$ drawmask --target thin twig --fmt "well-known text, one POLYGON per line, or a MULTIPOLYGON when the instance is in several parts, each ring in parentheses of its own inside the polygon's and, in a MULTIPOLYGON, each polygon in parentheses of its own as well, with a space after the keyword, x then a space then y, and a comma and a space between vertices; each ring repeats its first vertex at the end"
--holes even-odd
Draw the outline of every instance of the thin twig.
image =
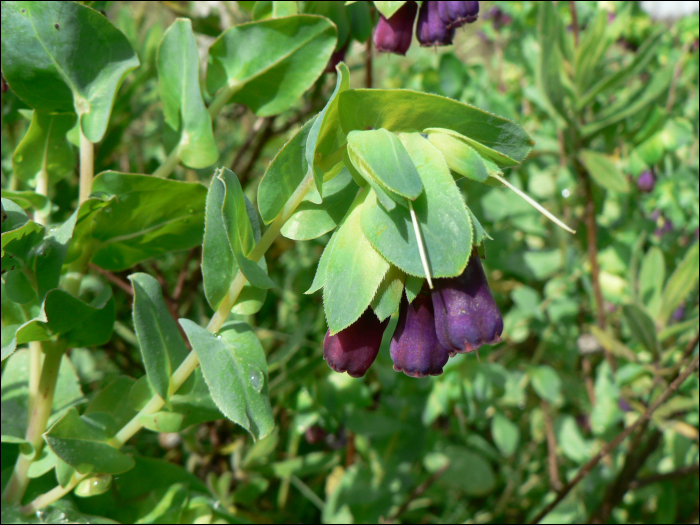
POLYGON ((580 41, 580 30, 576 8, 576 1, 569 1, 569 8, 571 13, 572 21, 572 27, 574 38, 574 42, 577 47, 580 41))
MULTIPOLYGON (((588 523, 600 524, 607 523, 615 507, 620 504, 628 490, 630 485, 651 454, 657 449, 661 441, 663 434, 655 428, 644 446, 638 446, 631 451, 627 456, 623 466, 620 470, 613 483, 608 486, 604 497, 597 509, 591 514, 588 523)), ((640 430, 637 441, 641 442, 642 433, 640 430)))
POLYGON ((130 284, 111 272, 103 269, 93 263, 88 263, 89 268, 94 271, 98 273, 104 277, 113 284, 120 288, 128 295, 133 296, 134 292, 132 287, 130 284))
POLYGON ((409 494, 406 499, 399 508, 386 519, 385 523, 391 523, 396 521, 408 508, 413 501, 418 498, 434 483, 446 472, 450 465, 448 463, 435 472, 413 490, 409 494))
POLYGON ((235 174, 242 163, 243 159, 248 152, 251 146, 259 135, 259 131, 265 120, 271 120, 271 117, 259 117, 253 125, 244 143, 240 146, 236 155, 231 164, 231 169, 235 174))
POLYGON ((530 523, 534 524, 538 523, 561 502, 578 483, 587 476, 600 461, 601 459, 609 454, 646 421, 650 419, 653 414, 680 386, 696 369, 698 365, 698 355, 691 362, 685 369, 654 402, 639 418, 635 423, 621 432, 611 441, 607 444, 590 460, 582 467, 576 475, 562 490, 558 492, 554 500, 541 511, 530 523))
POLYGON ((700 465, 696 464, 677 469, 668 473, 651 475, 649 476, 640 478, 630 483, 629 490, 636 490, 655 483, 677 478, 684 477, 692 475, 696 476, 700 474, 700 465))
POLYGON ((184 261, 180 272, 174 289, 172 295, 174 301, 178 302, 181 296, 185 284, 188 271, 188 267, 190 262, 196 255, 198 251, 197 246, 189 251, 184 261))
POLYGON ((548 466, 550 482, 550 488, 556 491, 562 489, 562 484, 559 475, 556 453, 556 447, 557 445, 551 417, 549 404, 545 400, 541 400, 541 407, 544 419, 548 453, 548 466))

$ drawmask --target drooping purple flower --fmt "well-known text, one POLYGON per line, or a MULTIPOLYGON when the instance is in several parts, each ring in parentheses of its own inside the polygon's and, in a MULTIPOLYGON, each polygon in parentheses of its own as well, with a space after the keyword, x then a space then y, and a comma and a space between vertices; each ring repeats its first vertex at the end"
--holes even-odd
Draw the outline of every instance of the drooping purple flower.
POLYGON ((418 40, 422 47, 451 45, 455 32, 455 28, 448 28, 446 24, 441 20, 438 10, 440 2, 431 0, 424 1, 420 8, 416 30, 418 40))
POLYGON ((655 186, 656 179, 653 173, 648 170, 644 170, 639 176, 637 180, 637 185, 638 189, 642 192, 648 193, 652 192, 655 186))
POLYGON ((407 1, 389 20, 380 14, 380 18, 375 29, 373 40, 375 48, 381 52, 387 52, 401 55, 405 55, 411 44, 413 33, 413 26, 417 10, 417 4, 413 1, 407 1))
POLYGON ((438 1, 438 14, 443 23, 449 28, 456 28, 461 27, 466 24, 475 22, 478 18, 479 12, 479 1, 438 1))
POLYGON ((399 320, 390 345, 390 353, 394 366, 394 370, 402 372, 411 377, 421 378, 430 375, 439 375, 443 372, 443 368, 449 357, 449 351, 439 343, 435 330, 435 321, 431 297, 427 294, 419 294, 410 305, 404 295, 399 310, 399 320))
POLYGON ((380 347, 384 331, 388 323, 388 319, 381 323, 369 307, 357 321, 345 329, 332 336, 328 330, 324 340, 324 358, 332 369, 337 372, 347 372, 350 376, 358 378, 363 376, 375 360, 380 347))
POLYGON ((435 313, 435 321, 437 337, 441 344, 449 349, 453 353, 466 353, 476 350, 484 344, 494 344, 500 342, 503 329, 503 319, 490 291, 486 277, 478 255, 473 253, 465 270, 460 276, 436 280, 432 295, 435 313))

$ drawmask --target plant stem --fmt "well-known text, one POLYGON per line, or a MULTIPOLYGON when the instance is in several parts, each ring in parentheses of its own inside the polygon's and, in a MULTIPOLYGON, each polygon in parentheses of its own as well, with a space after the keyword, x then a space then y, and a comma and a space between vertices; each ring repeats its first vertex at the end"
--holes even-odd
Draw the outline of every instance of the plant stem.
POLYGON ((415 212, 412 203, 412 201, 408 200, 409 210, 413 225, 414 230, 417 240, 418 248, 420 257, 428 284, 431 290, 433 287, 430 271, 424 248, 424 244, 415 212))
POLYGON ((32 411, 35 400, 38 394, 40 379, 42 368, 42 354, 41 343, 38 341, 33 341, 29 343, 29 370, 28 393, 28 423, 31 419, 32 411))
POLYGON ((554 500, 548 505, 532 520, 532 524, 538 523, 565 498, 568 494, 581 480, 587 476, 600 461, 604 457, 609 454, 638 428, 647 421, 650 420, 653 414, 680 386, 698 367, 699 356, 696 355, 690 363, 685 369, 668 387, 646 410, 633 424, 621 432, 611 441, 602 447, 600 451, 580 469, 576 475, 562 490, 558 492, 554 500))
MULTIPOLYGON (((313 173, 309 171, 277 217, 263 235, 250 254, 249 258, 256 262, 264 255, 278 235, 282 227, 292 215, 314 184, 313 173)), ((150 415, 158 411, 165 405, 165 401, 158 395, 154 395, 135 417, 126 424, 109 442, 114 448, 119 448, 141 429, 143 425, 140 421, 140 416, 150 415)), ((228 316, 231 309, 247 280, 239 270, 230 287, 227 295, 208 324, 207 330, 213 333, 218 332, 228 316)), ((57 487, 37 498, 22 508, 23 512, 30 513, 45 507, 69 493, 86 475, 75 474, 73 478, 74 483, 66 487, 57 487)), ((192 351, 176 370, 171 379, 169 394, 176 392, 197 367, 199 362, 196 352, 192 351)))
POLYGON ((43 437, 51 411, 56 384, 61 361, 65 347, 58 343, 51 346, 45 357, 37 394, 33 406, 26 434, 26 440, 33 448, 32 457, 20 453, 16 462, 13 474, 6 487, 2 497, 3 501, 11 504, 18 503, 23 496, 29 481, 28 470, 34 458, 38 457, 44 445, 43 437))
POLYGON ((162 165, 152 174, 154 177, 165 178, 169 176, 178 164, 180 160, 180 145, 178 144, 171 152, 166 159, 162 165))
POLYGON ((81 128, 80 135, 80 172, 79 195, 79 204, 81 204, 86 200, 87 200, 92 190, 92 185, 94 174, 94 145, 84 135, 81 128))
POLYGON ((230 100, 243 86, 238 84, 230 85, 226 84, 219 92, 208 109, 210 115, 212 119, 215 119, 223 108, 230 100))
MULTIPOLYGON (((48 196, 49 177, 46 168, 46 154, 44 158, 44 163, 37 177, 35 192, 44 196, 48 196)), ((34 221, 44 226, 47 224, 48 215, 38 210, 34 212, 34 221)))
POLYGON ((365 88, 372 89, 373 81, 373 55, 372 51, 373 43, 373 39, 371 35, 367 40, 365 48, 365 88))

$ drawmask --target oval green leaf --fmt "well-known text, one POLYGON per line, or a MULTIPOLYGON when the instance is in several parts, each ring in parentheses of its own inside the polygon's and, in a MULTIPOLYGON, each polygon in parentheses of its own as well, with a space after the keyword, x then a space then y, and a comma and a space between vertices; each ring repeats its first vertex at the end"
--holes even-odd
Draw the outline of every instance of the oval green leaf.
POLYGON ((342 128, 347 133, 353 130, 364 130, 370 128, 384 128, 393 132, 421 132, 427 128, 435 127, 453 130, 517 162, 522 162, 535 144, 522 128, 513 122, 460 102, 444 97, 407 90, 353 89, 340 94, 339 113, 342 128))
POLYGON ((138 57, 123 34, 112 25, 104 15, 77 2, 4 2, 2 9, 2 68, 4 76, 16 94, 30 106, 40 111, 54 113, 76 112, 80 117, 81 130, 91 142, 99 142, 105 133, 116 93, 125 75, 140 65, 138 57))

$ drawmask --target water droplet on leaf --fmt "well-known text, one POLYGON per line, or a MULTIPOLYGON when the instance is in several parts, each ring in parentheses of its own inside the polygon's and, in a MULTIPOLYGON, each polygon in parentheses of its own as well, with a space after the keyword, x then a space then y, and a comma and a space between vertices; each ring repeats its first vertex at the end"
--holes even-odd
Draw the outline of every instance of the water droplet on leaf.
POLYGON ((255 365, 251 364, 249 367, 249 378, 251 386, 258 392, 261 392, 264 384, 264 375, 262 371, 255 365))

